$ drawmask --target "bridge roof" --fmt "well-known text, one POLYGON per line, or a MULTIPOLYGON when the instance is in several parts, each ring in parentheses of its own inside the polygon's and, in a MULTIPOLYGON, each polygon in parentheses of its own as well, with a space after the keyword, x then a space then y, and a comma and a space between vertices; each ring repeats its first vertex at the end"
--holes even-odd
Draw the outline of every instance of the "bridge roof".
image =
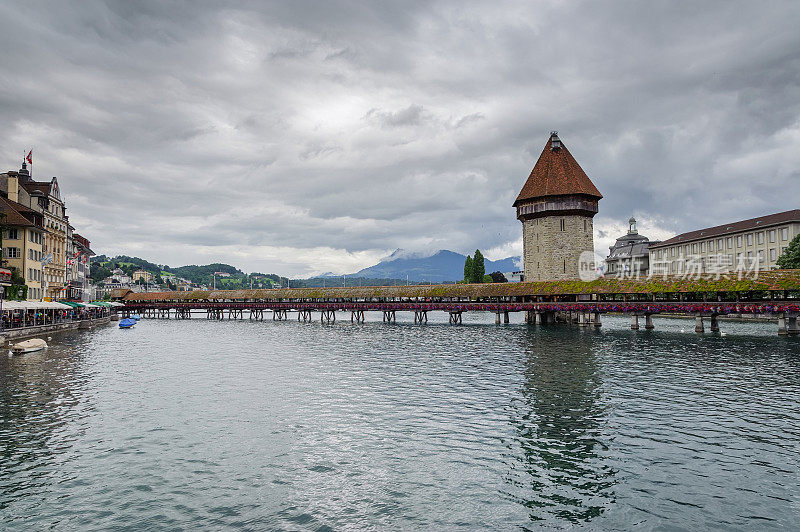
POLYGON ((716 292, 735 292, 781 290, 800 290, 800 269, 794 270, 776 270, 747 275, 740 279, 736 274, 717 276, 706 275, 695 279, 689 279, 678 276, 655 277, 650 279, 632 280, 605 278, 590 282, 574 281, 551 281, 515 283, 392 286, 370 287, 309 288, 172 292, 129 293, 124 296, 123 301, 243 300, 248 299, 267 300, 290 299, 375 298, 400 297, 455 297, 459 298, 474 297, 539 296, 590 294, 638 294, 661 293, 716 292))
POLYGON ((553 133, 544 148, 531 173, 514 203, 514 208, 522 201, 535 199, 549 196, 582 195, 589 196, 599 199, 603 197, 560 139, 553 133), (554 149, 551 144, 555 139, 560 147, 554 149))

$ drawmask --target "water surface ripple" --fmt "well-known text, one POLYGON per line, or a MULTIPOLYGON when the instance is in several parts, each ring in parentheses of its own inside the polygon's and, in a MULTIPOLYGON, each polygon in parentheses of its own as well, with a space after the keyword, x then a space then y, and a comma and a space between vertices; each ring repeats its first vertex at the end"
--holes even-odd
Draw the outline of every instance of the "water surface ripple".
POLYGON ((57 335, 45 352, 14 357, 0 356, 0 517, 6 529, 100 530, 105 528, 162 530, 213 528, 312 530, 365 529, 641 529, 798 529, 800 521, 800 339, 776 337, 775 325, 722 323, 724 335, 687 332, 694 324, 683 320, 656 320, 657 331, 629 331, 627 319, 608 317, 600 330, 561 326, 493 325, 493 316, 467 315, 463 326, 451 326, 439 315, 426 326, 380 323, 380 313, 365 324, 146 320, 127 332, 114 327, 57 335))

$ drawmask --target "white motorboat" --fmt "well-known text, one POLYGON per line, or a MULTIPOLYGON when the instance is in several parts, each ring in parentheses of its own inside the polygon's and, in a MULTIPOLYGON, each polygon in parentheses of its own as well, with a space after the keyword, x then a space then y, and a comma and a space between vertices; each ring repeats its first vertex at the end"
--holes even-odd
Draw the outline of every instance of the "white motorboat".
POLYGON ((14 354, 22 354, 34 352, 42 350, 47 347, 47 343, 43 340, 38 338, 33 338, 31 339, 25 340, 12 345, 11 348, 11 352, 14 354))

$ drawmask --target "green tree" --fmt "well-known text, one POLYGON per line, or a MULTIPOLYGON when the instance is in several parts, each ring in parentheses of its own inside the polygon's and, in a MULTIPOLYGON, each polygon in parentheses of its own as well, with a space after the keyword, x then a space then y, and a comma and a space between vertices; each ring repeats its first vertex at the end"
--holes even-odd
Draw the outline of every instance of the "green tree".
POLYGON ((473 261, 472 257, 468 255, 466 258, 464 268, 464 279, 467 283, 472 282, 473 276, 473 261))
POLYGON ((503 273, 499 271, 496 271, 489 274, 492 279, 492 282, 497 283, 503 283, 508 282, 507 278, 505 277, 503 273))
POLYGON ((472 282, 476 283, 480 283, 484 282, 485 268, 484 260, 483 256, 480 251, 481 250, 476 249, 474 257, 472 263, 472 282))
POLYGON ((777 264, 780 268, 795 269, 800 268, 800 234, 798 234, 792 241, 778 259, 777 264))

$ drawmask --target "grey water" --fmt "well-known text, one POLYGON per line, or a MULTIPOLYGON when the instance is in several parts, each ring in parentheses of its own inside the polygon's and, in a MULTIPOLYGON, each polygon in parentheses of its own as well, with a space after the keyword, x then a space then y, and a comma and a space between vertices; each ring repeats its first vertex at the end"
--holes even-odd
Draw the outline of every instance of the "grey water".
POLYGON ((723 334, 695 334, 690 320, 656 319, 656 331, 631 331, 627 319, 606 317, 602 327, 494 325, 492 315, 466 314, 463 326, 449 326, 443 312, 425 326, 414 326, 412 316, 399 314, 397 324, 383 324, 378 313, 360 325, 341 320, 333 324, 286 322, 142 320, 132 331, 109 327, 54 336, 47 351, 14 357, 0 353, 0 523, 7 530, 172 530, 217 529, 267 530, 416 529, 763 530, 800 528, 800 338, 778 338, 775 324, 721 322, 723 334))

